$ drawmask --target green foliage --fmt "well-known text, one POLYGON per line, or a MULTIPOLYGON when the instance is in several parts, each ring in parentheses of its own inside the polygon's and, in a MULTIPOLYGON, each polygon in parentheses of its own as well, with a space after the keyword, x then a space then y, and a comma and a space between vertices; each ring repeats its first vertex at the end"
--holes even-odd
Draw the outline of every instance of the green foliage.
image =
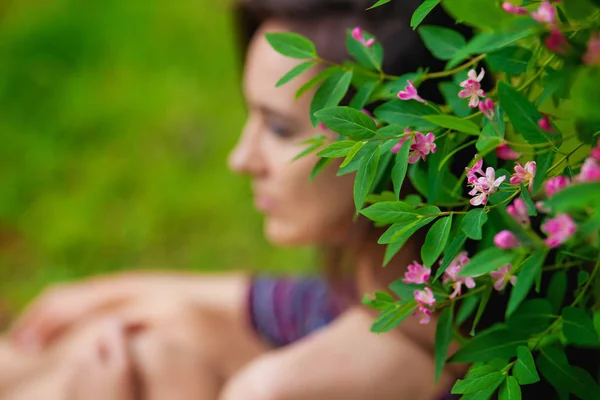
POLYGON ((315 113, 323 109, 337 106, 346 94, 350 86, 352 78, 353 72, 351 71, 336 70, 327 78, 325 80, 317 90, 311 102, 310 109, 310 116, 312 125, 316 127, 318 123, 315 113))
POLYGON ((291 58, 304 59, 316 58, 317 56, 315 45, 311 41, 300 35, 292 32, 279 32, 275 33, 266 33, 265 36, 270 45, 278 52, 283 55, 291 58))
MULTIPOLYGON (((571 393, 584 398, 598 398, 598 385, 587 371, 569 364, 562 346, 599 347, 600 315, 597 311, 600 267, 600 187, 597 180, 600 120, 598 113, 600 98, 594 84, 600 75, 597 65, 586 65, 593 55, 597 23, 591 0, 543 3, 543 7, 554 7, 559 20, 551 25, 537 22, 531 15, 516 16, 502 10, 501 2, 493 0, 440 0, 443 7, 460 23, 476 27, 472 40, 447 27, 420 24, 440 1, 424 0, 414 13, 410 23, 434 57, 447 62, 444 71, 431 71, 429 65, 394 77, 381 70, 383 52, 377 41, 372 49, 353 39, 349 30, 346 44, 354 61, 335 68, 317 91, 317 103, 336 92, 331 106, 336 106, 349 87, 339 84, 342 75, 356 71, 352 86, 356 90, 349 107, 319 108, 315 116, 341 137, 319 154, 324 157, 347 157, 337 174, 356 173, 354 194, 356 209, 378 227, 389 225, 377 242, 386 246, 383 262, 385 267, 419 229, 425 228, 419 257, 405 274, 388 287, 400 300, 381 292, 363 302, 381 313, 372 328, 378 333, 391 329, 413 313, 437 313, 435 371, 438 379, 446 362, 474 363, 466 375, 452 389, 464 399, 522 399, 521 386, 538 384, 541 374, 554 385, 562 399, 571 393), (520 165, 536 161, 536 176, 519 176, 514 162, 496 150, 502 145, 518 152, 520 165), (510 250, 495 247, 495 236, 503 229, 515 233, 520 243, 510 250), (565 52, 553 48, 548 40, 549 30, 566 37, 565 52), (545 183, 559 175, 572 183, 553 194, 545 183), (508 296, 506 310, 487 311, 496 296, 508 296), (438 105, 420 85, 439 88, 445 102, 438 105), (463 345, 448 361, 446 357, 452 336, 463 345), (373 120, 358 111, 367 104, 377 104, 373 120), (414 294, 416 289, 435 294, 433 305, 414 294), (472 317, 470 339, 463 336, 465 322, 472 317), (579 279, 567 279, 567 268, 575 268, 579 279), (399 91, 411 93, 410 99, 398 100, 399 91), (477 331, 485 314, 485 328, 477 331), (521 203, 527 215, 521 219, 521 203), (362 210, 365 200, 371 205, 362 210)), ((524 1, 522 5, 532 12, 539 2, 524 1)))
POLYGON ((377 134, 377 128, 374 121, 368 116, 362 112, 350 107, 332 107, 315 112, 315 116, 330 129, 352 139, 358 140, 369 139, 377 134))
POLYGON ((445 247, 449 237, 452 224, 452 215, 440 219, 434 223, 428 232, 421 250, 421 257, 425 266, 429 267, 433 265, 435 261, 439 258, 445 247))
POLYGON ((276 87, 279 87, 298 77, 300 75, 317 64, 314 62, 310 61, 306 62, 300 64, 293 68, 287 73, 276 83, 276 87))
POLYGON ((483 208, 477 208, 469 211, 465 216, 462 221, 461 226, 461 230, 470 238, 476 240, 482 240, 482 231, 483 225, 487 222, 488 218, 486 210, 483 208))

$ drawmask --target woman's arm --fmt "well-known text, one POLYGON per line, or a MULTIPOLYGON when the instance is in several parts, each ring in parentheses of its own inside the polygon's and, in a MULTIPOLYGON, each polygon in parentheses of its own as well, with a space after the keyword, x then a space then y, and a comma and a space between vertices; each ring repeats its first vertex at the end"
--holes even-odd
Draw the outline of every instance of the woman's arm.
POLYGON ((434 382, 434 360, 431 354, 399 332, 376 335, 369 331, 373 318, 367 310, 358 306, 345 313, 329 326, 294 344, 260 357, 231 379, 221 395, 221 400, 236 400, 242 398, 248 400, 302 400, 306 399, 317 400, 390 399, 431 400, 439 397, 448 391, 455 379, 448 370, 443 373, 438 383, 434 382))
POLYGON ((16 343, 26 348, 34 349, 42 347, 58 337, 75 323, 90 316, 99 314, 123 305, 129 301, 145 297, 179 300, 232 313, 244 313, 249 278, 241 274, 219 275, 206 275, 181 273, 134 272, 94 278, 72 284, 55 286, 48 289, 31 304, 17 321, 12 331, 12 335, 16 343))

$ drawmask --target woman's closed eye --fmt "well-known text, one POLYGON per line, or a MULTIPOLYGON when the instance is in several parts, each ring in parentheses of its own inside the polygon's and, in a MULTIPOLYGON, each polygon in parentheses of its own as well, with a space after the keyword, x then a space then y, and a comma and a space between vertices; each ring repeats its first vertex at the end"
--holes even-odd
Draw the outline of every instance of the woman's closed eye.
POLYGON ((279 123, 280 122, 267 121, 266 126, 269 131, 275 135, 280 138, 287 139, 292 139, 295 135, 295 130, 291 128, 285 124, 279 123))

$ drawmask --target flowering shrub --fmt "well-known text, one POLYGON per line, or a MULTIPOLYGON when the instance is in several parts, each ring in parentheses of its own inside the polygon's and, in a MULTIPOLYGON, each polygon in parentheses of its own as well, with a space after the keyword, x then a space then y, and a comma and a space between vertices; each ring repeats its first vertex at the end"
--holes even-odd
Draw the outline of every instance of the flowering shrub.
MULTIPOLYGON (((311 140, 308 152, 320 150, 313 176, 334 158, 344 158, 338 174, 356 173, 354 200, 357 211, 379 225, 390 225, 378 241, 386 246, 385 265, 418 229, 428 229, 420 256, 390 288, 396 297, 384 291, 365 296, 364 303, 382 312, 371 328, 375 333, 388 331, 413 315, 426 325, 437 314, 436 378, 447 361, 473 364, 464 379, 457 381, 452 392, 470 399, 488 399, 498 391, 500 399, 521 399, 521 386, 535 384, 543 378, 554 386, 562 398, 600 399, 596 378, 577 365, 571 365, 564 351, 570 347, 600 347, 600 102, 600 14, 597 0, 525 1, 520 5, 492 0, 425 0, 410 21, 434 56, 448 62, 444 71, 419 70, 399 77, 387 75, 381 68, 383 51, 376 39, 359 27, 348 30, 347 47, 355 62, 327 66, 301 90, 300 94, 320 83, 311 104, 311 121, 339 134, 339 140, 328 144, 323 134, 311 140), (456 20, 476 28, 476 35, 469 42, 460 34, 445 27, 419 26, 431 8, 443 6, 456 20), (478 330, 477 326, 492 296, 505 296, 507 306, 494 325, 478 330), (418 88, 424 81, 448 78, 444 88, 445 105, 420 96, 418 88), (447 360, 448 347, 453 338, 463 346, 447 360), (415 192, 401 199, 399 189, 408 181, 415 192), (338 106, 351 87, 355 93, 347 106, 338 106), (452 173, 450 167, 462 161, 463 175, 452 173), (373 117, 361 111, 367 105, 376 103, 373 117), (378 191, 389 179, 394 192, 378 191), (495 76, 486 84, 485 75, 495 76)), ((289 32, 266 35, 272 46, 283 55, 306 60, 281 79, 280 85, 322 62, 310 40, 289 32)), ((383 5, 391 0, 381 0, 373 6, 383 5)))

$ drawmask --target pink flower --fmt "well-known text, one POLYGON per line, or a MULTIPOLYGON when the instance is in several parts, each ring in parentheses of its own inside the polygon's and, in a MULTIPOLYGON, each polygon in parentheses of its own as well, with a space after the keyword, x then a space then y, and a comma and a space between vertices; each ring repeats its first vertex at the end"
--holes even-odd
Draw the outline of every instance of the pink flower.
POLYGON ((418 306, 417 312, 414 314, 421 313, 421 318, 419 322, 421 324, 427 324, 429 323, 431 319, 432 311, 428 308, 424 306, 420 305, 422 306, 418 306))
POLYGON ((398 98, 402 100, 415 100, 423 103, 427 102, 419 96, 416 88, 411 80, 407 80, 408 84, 405 88, 404 91, 400 91, 398 94, 398 98))
POLYGON ((556 10, 548 1, 544 0, 536 11, 532 12, 531 15, 533 19, 540 23, 555 24, 556 22, 556 10))
POLYGON ((426 287, 422 290, 416 290, 413 292, 415 300, 420 304, 422 305, 426 305, 431 307, 434 306, 434 305, 436 301, 432 291, 429 287, 426 287))
POLYGON ((482 169, 483 163, 483 159, 479 158, 475 163, 472 168, 465 168, 467 172, 467 179, 469 183, 473 183, 477 181, 478 178, 476 174, 484 175, 485 174, 482 169))
POLYGON ((431 273, 431 269, 424 266, 420 264, 416 261, 413 261, 413 264, 408 265, 403 282, 406 283, 423 284, 427 282, 429 278, 431 273))
POLYGON ((399 152, 402 146, 406 141, 410 139, 412 143, 412 136, 413 131, 409 128, 405 128, 403 137, 399 140, 397 144, 392 147, 391 152, 395 154, 399 152))
POLYGON ((507 230, 503 230, 495 235, 494 240, 494 244, 498 247, 504 249, 510 249, 515 248, 520 246, 520 243, 517 237, 511 232, 507 230))
POLYGON ((554 132, 554 130, 550 121, 547 115, 545 115, 540 119, 538 121, 538 126, 543 130, 547 132, 554 132))
POLYGON ((319 122, 318 127, 321 131, 325 132, 329 132, 329 130, 326 125, 322 122, 319 122))
POLYGON ((424 161, 427 154, 435 153, 437 148, 436 144, 434 143, 435 139, 435 135, 431 132, 425 135, 420 132, 416 132, 415 140, 411 148, 414 146, 414 150, 416 150, 424 161))
POLYGON ((549 36, 545 40, 545 44, 548 50, 557 54, 565 54, 569 46, 569 43, 560 30, 556 29, 552 29, 549 36))
POLYGON ((553 248, 557 247, 568 240, 577 230, 577 226, 570 216, 566 214, 558 214, 555 218, 547 220, 541 227, 541 230, 547 234, 548 236, 545 241, 546 245, 553 248))
POLYGON ((503 10, 511 14, 517 15, 521 15, 526 14, 528 13, 526 9, 522 7, 515 6, 515 5, 507 1, 505 1, 502 5, 503 10))
POLYGON ((488 196, 494 193, 500 185, 507 177, 502 176, 497 179, 495 177, 496 172, 493 167, 488 167, 485 172, 485 175, 478 177, 472 173, 467 172, 468 184, 474 188, 469 193, 469 195, 474 196, 470 201, 470 205, 476 206, 487 203, 488 196))
POLYGON ((600 161, 600 138, 597 143, 596 147, 592 148, 590 153, 592 157, 598 161, 600 161))
POLYGON ((494 286, 493 284, 495 290, 499 291, 503 290, 509 281, 513 286, 516 284, 517 276, 510 276, 510 270, 513 265, 509 264, 501 268, 496 271, 490 272, 490 276, 495 279, 494 286))
POLYGON ((593 182, 600 181, 600 162, 592 157, 588 157, 584 162, 580 169, 580 173, 575 179, 579 182, 593 182))
POLYGON ((469 107, 473 108, 477 107, 480 101, 479 97, 485 97, 485 92, 481 89, 481 85, 480 83, 486 73, 482 67, 480 74, 476 76, 476 71, 473 69, 468 72, 468 78, 459 85, 464 88, 464 89, 459 92, 458 96, 461 98, 469 98, 469 107))
POLYGON ((547 196, 550 197, 562 190, 570 185, 570 181, 568 177, 561 176, 557 176, 547 180, 544 184, 545 191, 547 196))
POLYGON ((532 161, 526 163, 524 167, 519 163, 514 167, 515 171, 513 175, 510 179, 510 183, 514 185, 518 185, 523 182, 529 182, 529 190, 531 190, 536 172, 536 161, 532 161))
POLYGON ((450 297, 451 299, 461 294, 463 285, 470 289, 474 288, 476 284, 473 277, 458 277, 458 274, 463 268, 470 260, 468 256, 466 251, 463 251, 453 260, 444 272, 443 283, 446 284, 452 281, 452 286, 454 290, 450 297))
POLYGON ((413 132, 409 129, 405 129, 406 134, 412 134, 412 137, 408 136, 402 138, 391 150, 393 153, 397 153, 405 142, 410 139, 411 141, 408 163, 412 164, 416 163, 420 159, 425 160, 427 155, 431 153, 435 153, 437 148, 436 144, 434 143, 435 139, 435 135, 433 133, 429 133, 426 135, 420 132, 413 132))
POLYGON ((488 119, 493 120, 494 116, 494 110, 495 106, 493 100, 489 98, 479 103, 479 108, 480 110, 488 119))
POLYGON ((364 46, 369 48, 372 47, 375 42, 375 39, 373 38, 367 40, 365 39, 363 30, 359 27, 355 27, 352 32, 352 37, 357 41, 364 45, 364 46))
POLYGON ((519 158, 520 154, 511 148, 507 145, 503 143, 504 144, 502 144, 496 148, 496 156, 501 159, 508 160, 515 160, 519 158))
POLYGON ((521 198, 516 198, 511 205, 508 206, 506 210, 508 214, 512 216, 516 221, 522 225, 528 225, 530 221, 526 206, 524 202, 521 198))
POLYGON ((592 65, 600 65, 600 32, 592 34, 587 44, 587 50, 582 59, 585 64, 592 65))

